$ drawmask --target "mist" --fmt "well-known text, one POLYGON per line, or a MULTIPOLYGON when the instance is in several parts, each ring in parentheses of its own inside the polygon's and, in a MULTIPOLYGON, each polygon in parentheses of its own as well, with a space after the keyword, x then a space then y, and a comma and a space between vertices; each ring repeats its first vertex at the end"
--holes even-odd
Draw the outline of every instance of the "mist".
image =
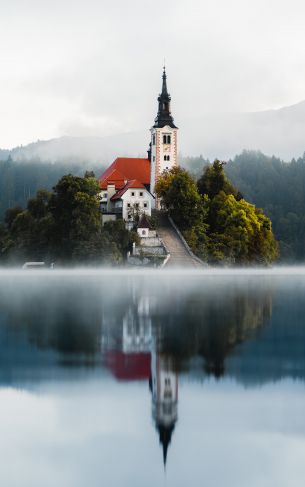
MULTIPOLYGON (((150 127, 156 114, 156 103, 161 84, 162 65, 165 57, 174 118, 180 130, 181 150, 185 155, 203 154, 206 158, 230 157, 243 148, 265 150, 268 154, 296 156, 303 152, 296 119, 289 136, 279 127, 268 126, 264 136, 264 122, 244 128, 245 120, 230 114, 245 114, 290 106, 305 99, 304 79, 305 69, 302 59, 304 5, 298 0, 293 0, 287 14, 287 4, 284 0, 270 3, 235 0, 228 6, 224 0, 214 4, 208 0, 204 1, 157 3, 156 8, 148 13, 146 5, 135 0, 126 8, 124 2, 118 0, 112 4, 90 0, 86 5, 81 2, 45 2, 41 5, 32 0, 26 6, 17 0, 13 0, 9 5, 3 2, 1 13, 1 41, 5 49, 0 80, 2 111, 6 114, 2 121, 0 147, 6 149, 28 144, 37 140, 48 140, 64 136, 106 137, 138 132, 146 135, 129 148, 128 143, 122 147, 126 154, 136 155, 146 151, 150 127), (284 133, 287 142, 282 144, 279 136, 284 133)), ((115 155, 122 149, 119 143, 115 155)))

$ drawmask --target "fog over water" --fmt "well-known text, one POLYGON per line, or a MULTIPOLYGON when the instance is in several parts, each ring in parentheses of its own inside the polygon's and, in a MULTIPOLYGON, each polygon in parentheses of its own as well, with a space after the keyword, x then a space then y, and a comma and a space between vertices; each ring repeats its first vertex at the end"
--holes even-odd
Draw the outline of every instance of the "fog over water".
POLYGON ((187 482, 195 486, 302 486, 305 473, 305 300, 305 267, 271 269, 147 270, 110 269, 94 270, 87 269, 38 271, 0 270, 0 485, 13 486, 124 486, 185 486, 187 482))

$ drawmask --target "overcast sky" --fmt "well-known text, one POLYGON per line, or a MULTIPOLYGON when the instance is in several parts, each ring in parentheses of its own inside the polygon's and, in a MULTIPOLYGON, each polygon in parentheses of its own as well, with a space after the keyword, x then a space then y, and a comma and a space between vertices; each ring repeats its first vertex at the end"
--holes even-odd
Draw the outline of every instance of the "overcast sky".
POLYGON ((142 129, 151 126, 157 108, 156 99, 161 86, 161 74, 164 57, 166 62, 173 114, 177 122, 215 111, 257 111, 289 105, 305 99, 305 1, 301 0, 158 0, 152 2, 143 0, 0 0, 0 110, 0 147, 5 148, 62 135, 105 135, 142 129))

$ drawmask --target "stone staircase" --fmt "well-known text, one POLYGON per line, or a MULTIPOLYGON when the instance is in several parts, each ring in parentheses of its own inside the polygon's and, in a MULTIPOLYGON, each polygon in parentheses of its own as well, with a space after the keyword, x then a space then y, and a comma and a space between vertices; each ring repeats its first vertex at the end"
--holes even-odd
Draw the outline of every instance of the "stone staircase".
POLYGON ((166 213, 160 211, 155 213, 158 221, 157 228, 157 232, 159 236, 162 240, 170 254, 170 258, 166 264, 165 268, 175 267, 202 268, 204 265, 191 256, 186 247, 184 243, 176 231, 171 224, 166 213))

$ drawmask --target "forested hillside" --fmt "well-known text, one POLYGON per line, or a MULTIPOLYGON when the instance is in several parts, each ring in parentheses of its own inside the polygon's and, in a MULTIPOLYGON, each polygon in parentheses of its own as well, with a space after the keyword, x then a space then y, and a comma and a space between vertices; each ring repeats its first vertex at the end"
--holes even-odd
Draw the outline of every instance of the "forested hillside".
POLYGON ((293 159, 290 163, 286 163, 274 157, 268 157, 258 152, 244 152, 226 165, 226 173, 233 183, 249 201, 264 209, 267 215, 271 218, 275 235, 280 244, 281 260, 305 260, 305 155, 297 160, 293 159))
MULTIPOLYGON (((274 157, 269 157, 259 152, 245 151, 228 162, 224 169, 234 185, 244 196, 247 200, 264 209, 265 213, 271 218, 276 239, 280 242, 281 261, 300 261, 305 260, 305 156, 296 160, 286 162, 274 157)), ((34 196, 39 188, 44 188, 50 190, 64 174, 82 175, 85 170, 93 170, 98 177, 104 170, 103 164, 94 166, 85 161, 81 163, 69 162, 42 162, 38 160, 17 162, 10 159, 0 162, 0 221, 3 220, 6 209, 18 206, 25 208, 28 199, 34 196)), ((181 165, 189 170, 198 179, 209 162, 201 156, 199 157, 187 157, 181 158, 181 165)))
MULTIPOLYGON (((70 162, 42 162, 38 160, 26 161, 14 161, 9 158, 4 161, 0 161, 0 222, 3 221, 6 209, 18 206, 25 208, 28 200, 36 195, 37 190, 42 189, 51 190, 62 176, 66 174, 72 174, 76 176, 82 176, 89 166, 87 162, 80 163, 70 162)), ((103 171, 105 167, 95 166, 91 164, 89 169, 94 171, 98 177, 103 171)))
MULTIPOLYGON (((252 151, 245 151, 228 162, 225 167, 225 172, 236 188, 242 193, 246 200, 263 209, 272 220, 274 233, 280 245, 280 260, 289 262, 305 260, 305 154, 300 158, 287 163, 275 157, 268 157, 260 152, 252 151)), ((189 158, 183 161, 183 165, 197 178, 203 173, 197 169, 201 161, 204 169, 209 162, 201 158, 189 158)))

